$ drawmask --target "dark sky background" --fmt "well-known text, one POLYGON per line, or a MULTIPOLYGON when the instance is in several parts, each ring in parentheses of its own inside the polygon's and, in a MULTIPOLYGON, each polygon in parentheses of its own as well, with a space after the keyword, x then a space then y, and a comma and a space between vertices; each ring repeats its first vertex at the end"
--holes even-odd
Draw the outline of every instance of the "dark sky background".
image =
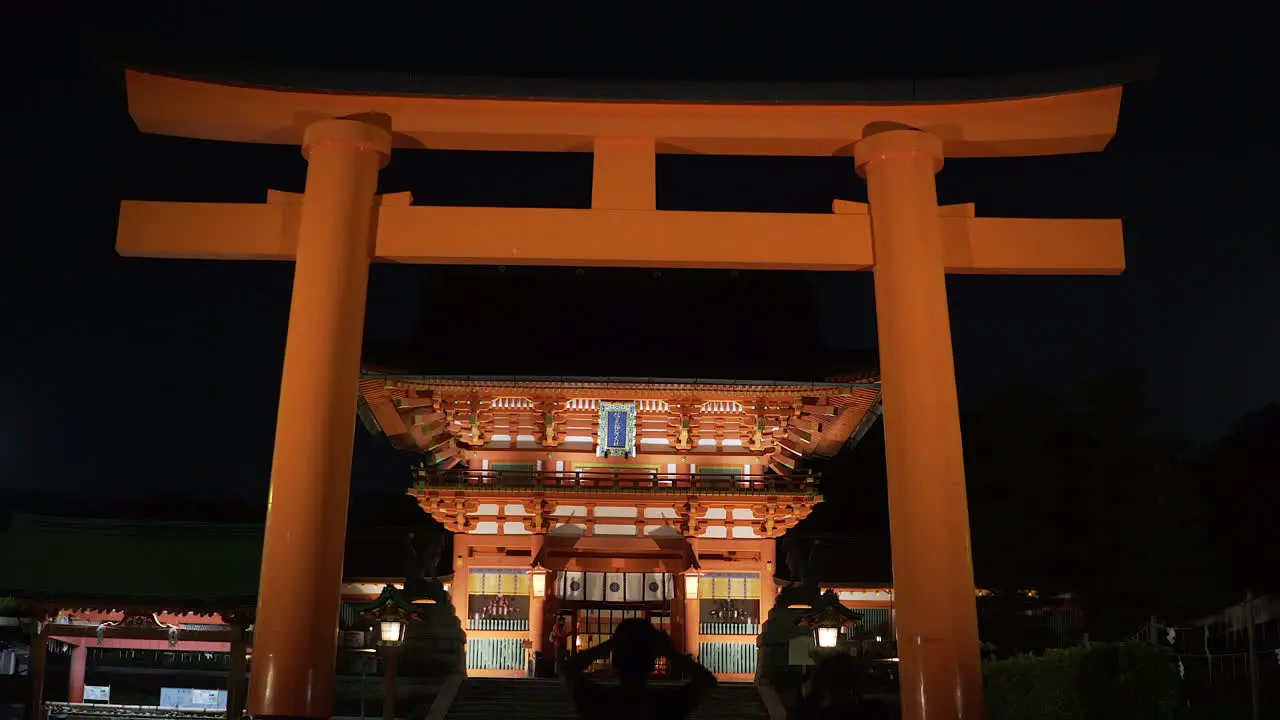
MULTIPOLYGON (((34 15, 16 43, 26 61, 9 66, 8 199, 0 256, 0 488, 118 497, 164 492, 261 500, 266 492, 292 268, 288 264, 191 262, 118 258, 113 249, 116 212, 121 199, 261 202, 268 187, 300 192, 306 167, 295 147, 229 145, 140 135, 131 125, 122 93, 93 61, 86 30, 127 31, 149 43, 204 49, 245 59, 443 74, 701 80, 858 80, 1023 73, 1158 48, 1161 70, 1128 89, 1117 139, 1105 153, 1057 158, 950 161, 938 178, 941 203, 976 202, 980 216, 1124 217, 1129 269, 1122 277, 956 277, 949 284, 961 403, 972 406, 994 390, 1023 381, 1062 387, 1129 364, 1144 370, 1163 428, 1203 441, 1214 439, 1242 414, 1280 398, 1277 273, 1280 261, 1274 205, 1277 99, 1274 25, 1248 7, 1219 3, 1212 12, 1162 6, 1162 12, 1119 17, 1075 3, 1053 13, 1036 3, 1024 17, 959 8, 924 28, 914 19, 809 13, 683 17, 675 23, 651 8, 634 17, 583 14, 556 24, 530 10, 433 8, 420 22, 384 15, 326 27, 256 14, 252 26, 227 6, 200 17, 169 7, 70 20, 34 15)), ((384 191, 413 190, 417 203, 581 206, 589 196, 589 158, 399 151, 381 178, 384 191)), ((661 206, 825 212, 833 197, 866 199, 848 159, 663 158, 660 168, 661 206)), ((794 279, 821 348, 741 338, 773 352, 834 353, 875 348, 871 274, 809 273, 794 279)), ((441 311, 430 293, 431 270, 377 265, 372 276, 367 331, 370 343, 404 343, 441 311)), ((547 323, 518 297, 489 297, 479 290, 475 317, 453 323, 453 342, 484 343, 511 358, 539 351, 504 346, 504 325, 547 323)), ((356 489, 395 491, 406 484, 400 459, 357 428, 356 489)), ((648 330, 673 342, 717 322, 695 312, 677 319, 655 318, 648 330)), ((597 375, 611 373, 608 359, 565 314, 558 334, 601 358, 597 375)), ((572 270, 537 270, 544 283, 560 283, 572 270)), ((787 298, 766 295, 756 302, 785 303, 787 298)), ((661 290, 636 281, 639 295, 661 290)))

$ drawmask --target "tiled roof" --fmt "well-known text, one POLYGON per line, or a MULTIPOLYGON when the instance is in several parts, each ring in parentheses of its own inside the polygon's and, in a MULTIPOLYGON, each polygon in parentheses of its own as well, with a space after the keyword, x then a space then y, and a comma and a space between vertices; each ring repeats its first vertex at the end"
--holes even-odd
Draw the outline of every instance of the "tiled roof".
MULTIPOLYGON (((612 399, 695 396, 704 401, 731 400, 749 404, 756 398, 783 397, 787 405, 784 415, 789 419, 794 398, 814 397, 831 408, 831 415, 811 416, 806 409, 795 422, 809 423, 806 427, 788 430, 789 438, 769 442, 765 465, 799 472, 798 463, 829 459, 857 440, 878 417, 880 393, 879 382, 802 382, 714 379, 474 376, 440 376, 371 372, 367 368, 359 385, 358 414, 369 433, 385 435, 392 446, 400 450, 421 453, 424 460, 447 469, 457 464, 471 445, 464 439, 468 431, 441 414, 441 405, 430 412, 438 424, 428 433, 416 421, 419 406, 405 404, 426 397, 455 396, 477 393, 483 396, 511 394, 535 399, 553 396, 559 399, 593 398, 612 399), (791 451, 784 451, 782 445, 788 443, 791 451)), ((532 404, 517 411, 536 425, 542 418, 532 404)))
MULTIPOLYGON (((641 389, 658 392, 705 391, 748 394, 799 393, 830 395, 852 395, 862 389, 874 389, 879 386, 874 379, 858 381, 829 381, 744 380, 732 379, 636 377, 474 376, 428 375, 400 374, 367 367, 363 372, 365 382, 381 381, 394 387, 429 388, 444 388, 460 390, 500 391, 515 390, 570 391, 576 389, 612 391, 641 389)), ((366 391, 366 398, 382 397, 366 391)))
POLYGON ((74 600, 87 602, 128 600, 140 604, 168 604, 170 609, 225 609, 252 605, 257 593, 263 526, 250 524, 186 522, 150 522, 13 515, 7 531, 0 538, 0 592, 31 600, 74 600))

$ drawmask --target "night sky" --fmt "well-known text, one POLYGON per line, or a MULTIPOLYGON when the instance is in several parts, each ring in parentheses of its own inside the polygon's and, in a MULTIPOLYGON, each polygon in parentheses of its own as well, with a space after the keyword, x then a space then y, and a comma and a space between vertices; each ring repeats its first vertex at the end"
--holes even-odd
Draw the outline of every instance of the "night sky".
MULTIPOLYGON (((1241 415, 1280 398, 1277 274, 1280 258, 1271 176, 1277 155, 1276 51, 1269 24, 1243 11, 1157 13, 1143 20, 1112 18, 1074 4, 1074 10, 1042 19, 976 17, 969 8, 906 40, 879 28, 911 26, 905 19, 835 17, 824 11, 790 17, 696 17, 668 23, 652 13, 632 18, 580 16, 565 24, 488 8, 431 12, 420 23, 389 16, 315 29, 290 17, 260 19, 251 33, 233 11, 203 19, 151 13, 83 18, 80 26, 39 18, 21 42, 27 61, 10 69, 9 97, 20 105, 8 118, 8 201, 0 257, 0 488, 120 496, 165 492, 262 500, 266 492, 292 268, 289 264, 190 262, 117 258, 112 247, 120 199, 261 202, 268 188, 301 191, 306 166, 295 147, 231 145, 139 135, 127 115, 123 93, 94 61, 86 30, 129 31, 150 43, 197 47, 240 57, 355 69, 409 69, 438 74, 711 80, 856 80, 1018 73, 1158 48, 1160 71, 1127 90, 1118 137, 1105 153, 1057 158, 951 161, 938 178, 941 203, 975 202, 980 216, 1124 217, 1129 269, 1122 277, 958 277, 949 281, 961 402, 970 407, 993 391, 1022 381, 1063 387, 1130 364, 1143 369, 1163 428, 1200 441, 1213 440, 1241 415)), ((866 200, 848 159, 663 158, 659 170, 661 207, 825 212, 834 197, 866 200)), ((399 151, 381 178, 383 191, 413 190, 417 203, 582 206, 589 197, 589 158, 399 151)), ((810 273, 799 279, 800 307, 824 354, 875 348, 871 275, 810 273)), ((366 337, 370 344, 410 342, 435 312, 427 268, 377 265, 372 276, 366 337)), ((503 353, 503 326, 544 321, 520 310, 527 300, 475 293, 476 316, 451 325, 450 343, 488 342, 503 353)), ((400 459, 358 427, 355 480, 357 489, 394 491, 406 485, 400 459)), ((695 314, 677 319, 653 318, 646 330, 671 341, 715 324, 695 314)), ((766 342, 758 334, 735 341, 800 354, 810 349, 766 342)), ((573 270, 533 270, 552 286, 573 270)), ((600 354, 599 375, 611 373, 609 361, 588 343, 579 354, 600 354)), ((560 336, 584 337, 565 313, 560 336)), ((637 294, 658 291, 637 281, 637 294)))

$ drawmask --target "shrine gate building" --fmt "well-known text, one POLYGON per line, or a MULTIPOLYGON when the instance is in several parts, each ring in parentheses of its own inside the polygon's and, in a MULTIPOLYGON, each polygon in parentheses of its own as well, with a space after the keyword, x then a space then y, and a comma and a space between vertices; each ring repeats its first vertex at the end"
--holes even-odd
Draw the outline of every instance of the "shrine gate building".
POLYGON ((756 638, 777 594, 775 540, 805 517, 821 499, 812 465, 857 439, 878 418, 879 386, 872 376, 845 382, 812 383, 548 378, 436 377, 366 372, 361 384, 360 417, 371 430, 384 433, 397 448, 419 456, 412 496, 452 533, 452 601, 467 633, 469 674, 522 675, 527 651, 544 652, 559 621, 572 651, 603 642, 623 618, 641 617, 670 632, 682 651, 695 654, 723 679, 751 679, 756 669, 756 638))

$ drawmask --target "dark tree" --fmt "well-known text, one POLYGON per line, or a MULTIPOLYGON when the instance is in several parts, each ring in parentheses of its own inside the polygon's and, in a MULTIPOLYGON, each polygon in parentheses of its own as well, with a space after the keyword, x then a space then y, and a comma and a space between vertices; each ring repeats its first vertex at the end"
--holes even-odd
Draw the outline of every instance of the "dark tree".
POLYGON ((1247 416, 1191 463, 1185 473, 1194 498, 1186 529, 1192 549, 1184 575, 1187 595, 1181 604, 1183 613, 1208 612, 1239 601, 1248 590, 1258 594, 1280 591, 1280 566, 1275 561, 1280 555, 1280 534, 1276 533, 1277 509, 1274 490, 1280 471, 1280 405, 1272 404, 1247 416))
POLYGON ((1082 384, 1063 398, 1045 389, 1023 387, 997 394, 964 421, 975 571, 979 584, 1001 590, 1032 588, 1045 592, 1070 591, 1080 595, 1091 634, 1100 639, 1128 635, 1169 595, 1176 567, 1186 553, 1179 531, 1191 499, 1176 465, 1179 444, 1149 429, 1150 414, 1139 375, 1123 371, 1082 384))

